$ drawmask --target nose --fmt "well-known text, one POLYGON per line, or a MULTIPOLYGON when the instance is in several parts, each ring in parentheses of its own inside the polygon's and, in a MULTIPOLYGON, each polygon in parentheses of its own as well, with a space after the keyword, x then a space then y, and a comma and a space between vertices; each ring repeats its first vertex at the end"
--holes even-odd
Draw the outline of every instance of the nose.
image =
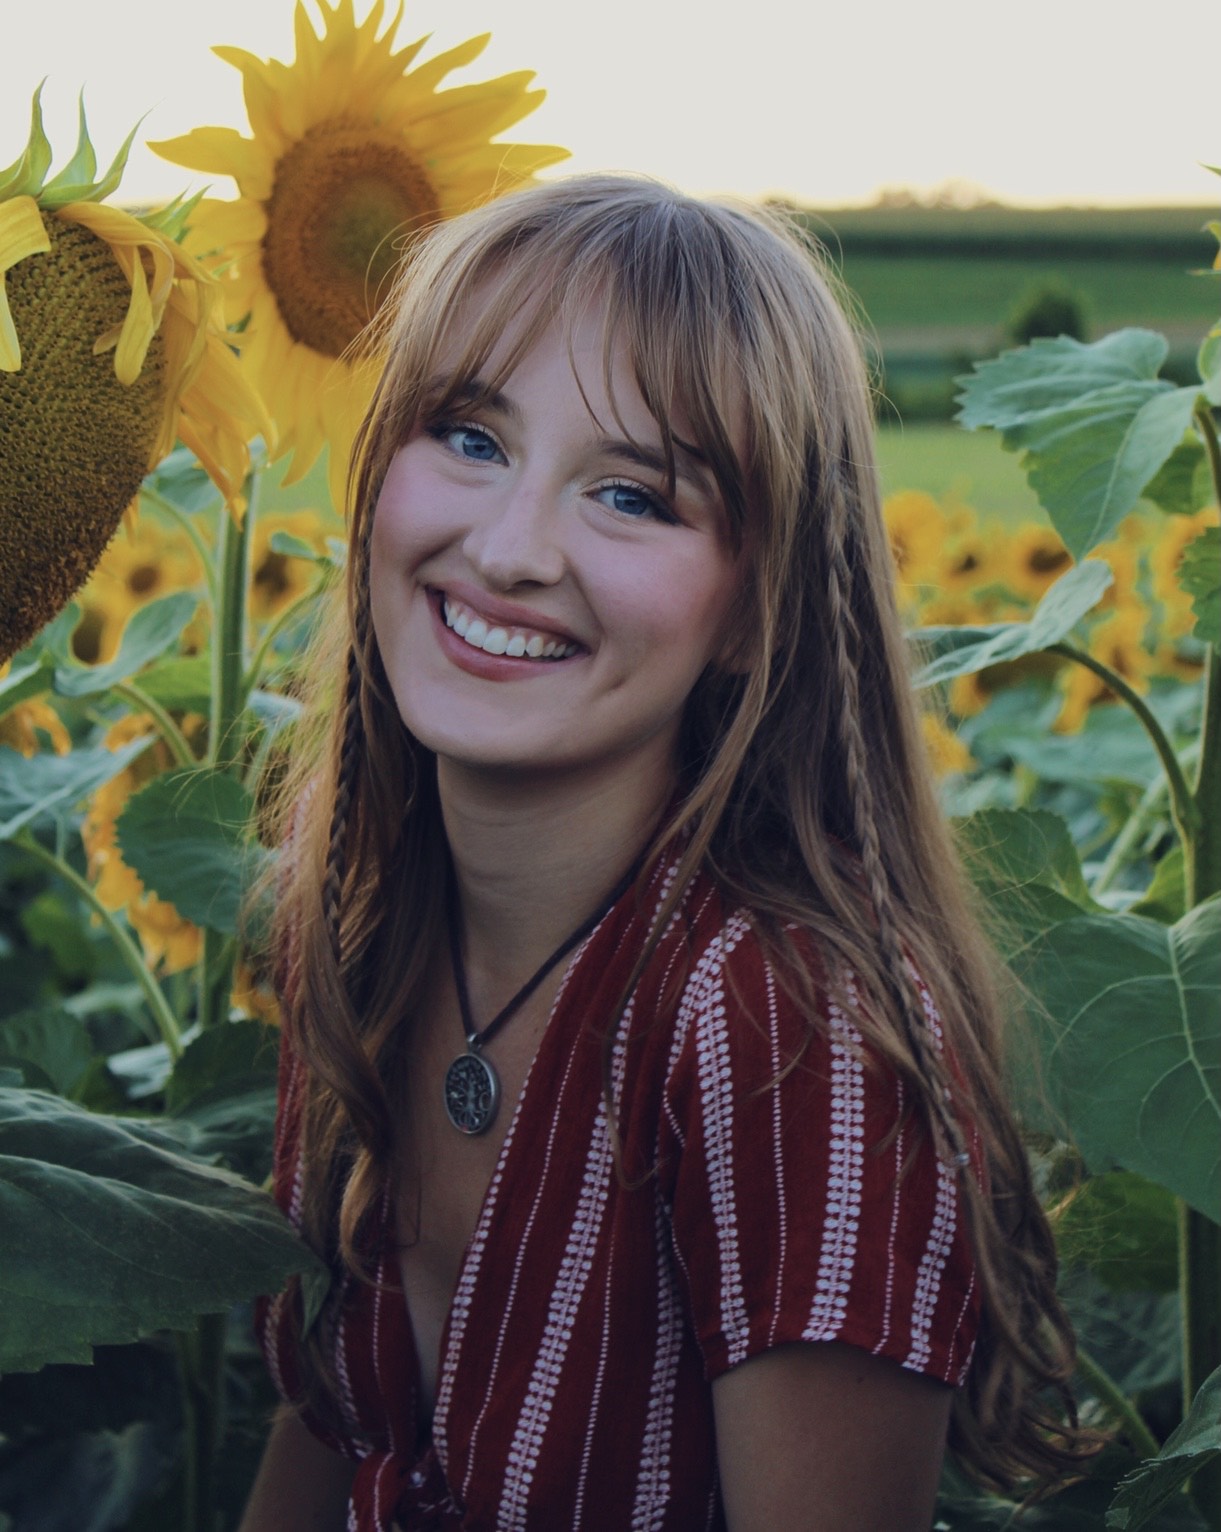
POLYGON ((562 577, 565 561, 560 539, 561 523, 558 497, 537 482, 524 477, 511 487, 496 506, 489 506, 468 532, 462 547, 471 564, 491 588, 506 590, 522 585, 555 585, 562 577))

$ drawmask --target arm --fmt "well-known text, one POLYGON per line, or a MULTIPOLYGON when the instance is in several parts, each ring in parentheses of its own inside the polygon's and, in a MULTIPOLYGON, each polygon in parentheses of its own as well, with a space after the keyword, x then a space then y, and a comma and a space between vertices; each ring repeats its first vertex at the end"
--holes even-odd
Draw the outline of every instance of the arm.
POLYGON ((835 1342, 785 1345, 758 1355, 720 1375, 712 1385, 718 1461, 729 1532, 770 1532, 779 1527, 817 1532, 929 1532, 953 1394, 952 1388, 860 1349, 835 1342))
POLYGON ((339 1532, 345 1522, 345 1512, 356 1465, 319 1442, 293 1411, 282 1410, 277 1416, 238 1532, 339 1532))

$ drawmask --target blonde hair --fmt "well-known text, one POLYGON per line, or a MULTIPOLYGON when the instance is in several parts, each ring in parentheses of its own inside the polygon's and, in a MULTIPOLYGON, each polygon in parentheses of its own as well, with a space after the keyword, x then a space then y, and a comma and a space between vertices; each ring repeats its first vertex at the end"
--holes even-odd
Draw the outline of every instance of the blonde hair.
MULTIPOLYGON (((748 552, 735 629, 745 635, 732 671, 710 668, 689 698, 682 735, 682 792, 654 847, 682 847, 679 876, 654 929, 659 934, 696 867, 707 866, 729 899, 748 909, 778 972, 818 1027, 820 1004, 787 931, 811 932, 833 972, 851 972, 869 1000, 856 1017, 867 1046, 896 1070, 944 1157, 964 1162, 964 1123, 976 1133, 982 1165, 962 1176, 984 1307, 975 1360, 956 1401, 950 1444, 981 1479, 999 1485, 1060 1473, 1073 1458, 1072 1331, 1055 1295, 1055 1251, 1000 1078, 1005 1026, 994 957, 969 909, 958 860, 931 785, 895 603, 874 458, 870 393, 859 347, 827 275, 787 222, 738 206, 692 200, 652 181, 602 176, 561 181, 517 193, 439 227, 410 247, 382 328, 387 362, 354 455, 346 621, 324 623, 309 673, 320 677, 312 739, 300 742, 280 797, 282 830, 295 815, 294 846, 277 911, 279 950, 295 949, 290 1039, 306 1064, 305 1232, 325 1259, 367 1272, 366 1228, 384 1190, 394 1147, 389 1096, 401 1064, 402 1030, 444 929, 444 849, 432 756, 403 728, 386 684, 369 615, 369 530, 380 487, 393 457, 424 410, 439 412, 474 380, 493 391, 550 324, 569 325, 596 294, 605 313, 608 390, 612 340, 625 348, 673 469, 675 410, 716 476, 733 542, 748 552), (913 968, 937 998, 944 1045, 931 1036, 913 968), (496 377, 483 376, 490 352, 510 332, 515 340, 496 377), (1048 1384, 1059 1393, 1068 1421, 1035 1397, 1048 1384), (435 398, 441 353, 449 397, 435 398)), ((328 1394, 324 1359, 313 1347, 314 1393, 328 1394)))

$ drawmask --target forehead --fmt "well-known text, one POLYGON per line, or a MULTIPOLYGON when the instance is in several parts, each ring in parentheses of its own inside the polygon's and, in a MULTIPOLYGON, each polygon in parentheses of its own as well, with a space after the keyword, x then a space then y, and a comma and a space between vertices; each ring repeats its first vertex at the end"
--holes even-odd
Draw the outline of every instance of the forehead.
POLYGON ((675 332, 675 326, 657 322, 641 305, 605 283, 582 287, 547 273, 502 272, 481 281, 451 302, 428 359, 426 392, 441 403, 511 391, 512 376, 539 350, 566 352, 574 382, 598 426, 661 437, 663 448, 680 447, 724 469, 728 456, 739 473, 746 458, 746 403, 737 380, 709 376, 691 359, 709 347, 675 332))

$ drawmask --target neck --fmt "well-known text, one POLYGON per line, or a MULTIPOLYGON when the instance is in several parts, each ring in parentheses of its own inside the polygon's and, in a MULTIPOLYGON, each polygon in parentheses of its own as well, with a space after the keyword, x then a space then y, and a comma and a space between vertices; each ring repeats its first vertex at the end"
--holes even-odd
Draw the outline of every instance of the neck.
POLYGON ((566 936, 595 910, 645 847, 672 793, 672 777, 660 770, 636 773, 626 784, 621 773, 606 779, 558 776, 541 784, 537 779, 492 778, 447 761, 438 761, 438 790, 457 883, 468 972, 498 989, 522 981, 566 936))

